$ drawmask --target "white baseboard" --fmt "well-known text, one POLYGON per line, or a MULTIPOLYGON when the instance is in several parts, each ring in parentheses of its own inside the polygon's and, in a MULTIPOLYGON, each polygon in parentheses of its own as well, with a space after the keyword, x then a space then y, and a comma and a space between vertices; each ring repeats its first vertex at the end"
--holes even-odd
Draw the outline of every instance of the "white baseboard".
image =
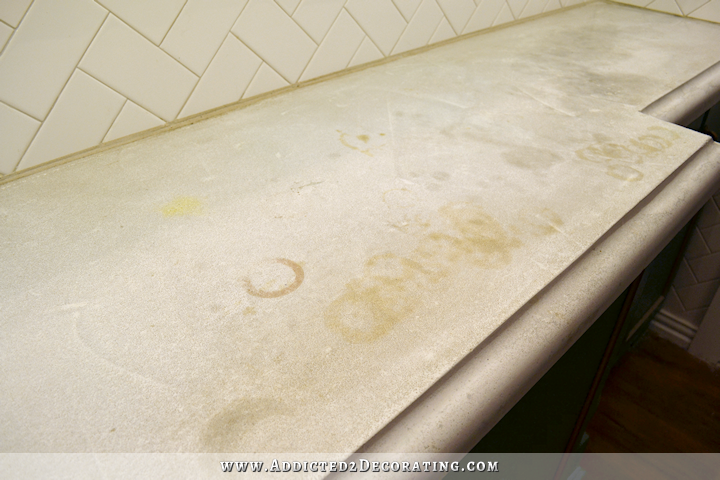
POLYGON ((685 349, 688 349, 697 332, 697 328, 685 320, 661 308, 656 314, 650 325, 650 329, 662 337, 680 346, 685 349))

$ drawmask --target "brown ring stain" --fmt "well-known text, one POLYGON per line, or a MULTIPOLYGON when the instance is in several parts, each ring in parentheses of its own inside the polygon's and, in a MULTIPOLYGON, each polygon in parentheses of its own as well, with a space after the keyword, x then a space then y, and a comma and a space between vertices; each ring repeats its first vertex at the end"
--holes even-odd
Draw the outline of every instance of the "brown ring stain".
POLYGON ((276 258, 275 261, 291 268, 295 275, 295 281, 291 284, 283 289, 272 291, 267 291, 256 289, 248 278, 244 279, 246 291, 250 295, 262 298, 277 298, 288 294, 296 290, 302 283, 304 279, 304 271, 300 265, 288 259, 282 258, 276 258))

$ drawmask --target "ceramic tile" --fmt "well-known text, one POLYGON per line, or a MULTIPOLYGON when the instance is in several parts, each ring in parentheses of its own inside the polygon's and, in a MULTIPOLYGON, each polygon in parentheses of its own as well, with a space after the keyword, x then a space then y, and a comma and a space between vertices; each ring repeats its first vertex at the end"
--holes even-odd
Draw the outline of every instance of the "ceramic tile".
POLYGON ((102 5, 137 31, 157 45, 159 45, 184 6, 186 0, 145 0, 139 1, 117 0, 96 0, 102 5))
POLYGON ((720 23, 720 0, 711 0, 710 2, 702 6, 696 10, 692 12, 689 16, 695 18, 713 22, 720 23))
POLYGON ((671 287, 668 292, 667 296, 662 305, 661 309, 666 311, 673 315, 677 316, 682 317, 685 311, 685 309, 679 299, 676 292, 674 287, 671 287))
POLYGON ((197 75, 202 75, 223 42, 228 32, 237 19, 248 0, 215 0, 211 3, 204 0, 188 0, 186 5, 161 44, 161 48, 183 64, 197 75))
MULTIPOLYGON (((525 18, 533 16, 542 13, 545 6, 548 2, 548 0, 528 0, 528 1, 519 18, 525 18)), ((668 0, 673 1, 675 0, 668 0)))
POLYGON ((495 26, 502 25, 502 24, 514 21, 515 19, 512 14, 508 5, 504 5, 494 20, 492 25, 495 26))
POLYGON ((409 22, 417 10, 422 0, 392 0, 395 5, 405 19, 405 20, 409 22))
POLYGON ((179 115, 180 118, 234 102, 239 101, 262 62, 251 50, 230 33, 196 87, 187 103, 179 115))
POLYGON ((683 14, 675 0, 653 0, 646 8, 657 11, 678 15, 683 15, 683 14))
POLYGON ((0 102, 0 133, 0 164, 0 174, 5 175, 11 173, 15 168, 36 132, 40 126, 40 122, 15 109, 0 102))
POLYGON ((165 123, 159 118, 128 99, 103 140, 103 143, 120 138, 145 130, 160 126, 165 123))
POLYGON ((269 66, 267 64, 263 63, 254 77, 244 94, 243 93, 243 98, 248 98, 287 86, 289 83, 269 66))
POLYGON ((720 285, 720 280, 716 280, 698 284, 680 289, 676 289, 679 299, 680 299, 685 310, 693 310, 701 308, 705 308, 709 306, 715 293, 720 285))
POLYGON ((692 271, 689 265, 687 260, 683 258, 680 262, 677 272, 673 280, 673 286, 677 288, 682 288, 693 285, 699 283, 692 271))
POLYGON ((708 228, 701 228, 700 230, 702 234, 703 239, 705 243, 712 253, 720 252, 720 225, 716 225, 708 228))
POLYGON ((67 0, 60 2, 53 0, 36 0, 29 10, 22 23, 8 43, 0 59, 0 100, 40 120, 45 118, 104 19, 107 12, 90 0, 67 0))
POLYGON ((685 254, 685 258, 690 259, 696 258, 701 256, 710 254, 711 253, 704 241, 700 232, 697 228, 694 228, 689 239, 685 254))
POLYGON ((704 205, 699 214, 696 224, 698 228, 703 229, 708 228, 712 226, 720 224, 720 212, 717 207, 714 201, 712 199, 704 205))
POLYGON ((313 40, 276 4, 270 0, 250 0, 232 29, 233 33, 290 83, 295 83, 308 63, 317 46, 313 40))
POLYGON ((556 10, 562 8, 562 5, 561 5, 559 0, 549 0, 543 11, 544 12, 548 12, 556 10))
POLYGON ((8 26, 3 23, 0 23, 0 53, 13 33, 14 29, 8 26))
POLYGON ((437 0, 437 2, 455 32, 458 33, 462 32, 469 19, 473 14, 476 8, 476 6, 473 0, 437 0))
POLYGON ((427 44, 437 28, 440 22, 444 18, 442 12, 435 0, 423 0, 420 6, 395 46, 392 52, 394 54, 400 53, 418 48, 427 45, 427 44))
POLYGON ((382 53, 368 37, 365 37, 357 51, 349 63, 348 67, 351 67, 364 64, 383 58, 382 53))
POLYGON ((320 44, 337 18, 346 0, 303 0, 295 12, 292 17, 297 23, 316 43, 320 44))
POLYGON ((709 308, 700 308, 698 309, 685 311, 682 316, 682 318, 692 325, 697 329, 700 325, 702 323, 703 319, 707 312, 709 308))
POLYGON ((17 27, 33 0, 0 0, 0 19, 13 27, 17 27))
POLYGON ((455 30, 454 31, 446 18, 443 18, 438 26, 436 30, 431 38, 429 43, 432 44, 440 42, 456 36, 455 30))
POLYGON ((107 20, 88 50, 80 65, 83 70, 164 120, 169 121, 174 120, 190 94, 198 79, 195 75, 167 54, 112 15, 107 20))
POLYGON ((677 4, 685 16, 693 12, 703 5, 709 3, 709 0, 676 0, 677 4))
POLYGON ((307 80, 344 69, 349 63, 365 37, 364 32, 344 9, 329 31, 325 40, 320 46, 302 75, 301 80, 307 80))
MULTIPOLYGON (((644 7, 646 6, 654 0, 618 0, 618 3, 626 4, 635 6, 644 7)), ((565 7, 570 5, 571 4, 570 0, 561 0, 561 4, 565 7)))
POLYGON ((123 106, 125 99, 119 94, 81 71, 76 70, 71 78, 19 164, 18 169, 27 168, 97 145, 102 141, 123 106))
POLYGON ((406 26, 406 22, 391 0, 349 0, 346 6, 347 10, 365 32, 369 36, 384 55, 389 55, 398 40, 402 34, 406 26))
POLYGON ((467 33, 476 31, 490 27, 495 19, 506 4, 504 0, 482 0, 475 12, 468 22, 464 29, 463 33, 467 33))
POLYGON ((292 16, 296 10, 301 1, 302 0, 274 0, 288 15, 292 16))
POLYGON ((506 0, 509 7, 514 18, 519 18, 522 11, 530 0, 506 0))
MULTIPOLYGON (((698 282, 705 282, 713 280, 720 279, 720 253, 715 253, 713 254, 697 258, 687 261, 688 264, 698 282)), ((677 288, 682 288, 680 284, 677 288)))

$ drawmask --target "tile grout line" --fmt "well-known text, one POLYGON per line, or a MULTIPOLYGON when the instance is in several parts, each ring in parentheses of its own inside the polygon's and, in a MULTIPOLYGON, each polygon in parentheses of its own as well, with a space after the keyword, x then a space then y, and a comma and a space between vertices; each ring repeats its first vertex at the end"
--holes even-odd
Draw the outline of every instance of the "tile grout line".
MULTIPOLYGON (((443 17, 447 20, 449 25, 450 25, 452 30, 455 32, 455 36, 459 35, 458 31, 455 28, 449 20, 447 14, 440 3, 436 0, 435 2, 436 4, 443 14, 443 17)), ((477 8, 477 5, 473 10, 473 12, 466 20, 461 30, 462 31, 467 24, 477 8)), ((434 36, 440 24, 438 24, 438 25, 433 33, 434 34, 430 37, 434 36)))
POLYGON ((23 111, 18 108, 11 105, 2 100, 0 100, 0 104, 2 104, 9 108, 30 118, 36 121, 40 124, 42 124, 44 120, 41 120, 23 111))
MULTIPOLYGON (((428 43, 428 44, 432 44, 432 40, 435 36, 437 33, 439 29, 442 24, 443 19, 445 20, 450 24, 449 20, 444 16, 440 21, 433 32, 428 43)), ((452 27, 452 25, 450 25, 454 33, 455 31, 452 27)))
MULTIPOLYGON (((249 2, 248 0, 240 10, 240 11, 230 27, 230 28, 226 35, 225 40, 222 41, 211 58, 207 65, 199 76, 200 79, 207 71, 213 60, 214 60, 225 41, 229 38, 227 37, 232 34, 232 29, 237 22, 242 13, 249 2)), ((184 104, 183 107, 184 109, 184 104)))
POLYGON ((682 261, 688 269, 690 272, 692 277, 695 282, 695 284, 699 284, 700 283, 697 276, 693 270, 690 265, 690 263, 687 259, 683 257, 682 261))
MULTIPOLYGON (((315 43, 319 46, 324 42, 333 26, 334 25, 344 9, 346 4, 350 0, 344 0, 342 7, 339 9, 338 13, 330 26, 327 31, 323 36, 323 37, 320 41, 315 43)), ((291 16, 291 18, 310 38, 314 41, 312 37, 302 26, 298 24, 296 20, 291 16)), ((293 14, 294 14, 302 3, 307 0, 302 0, 298 5, 298 6, 293 14)), ((363 29, 358 25, 359 28, 365 33, 363 29)))
MULTIPOLYGON (((341 14, 344 8, 344 3, 343 6, 339 11, 328 30, 325 34, 322 41, 320 42, 305 66, 302 70, 298 79, 296 83, 300 82, 305 72, 308 68, 315 57, 319 51, 320 47, 324 42, 332 29, 338 21, 341 14)), ((364 30, 359 26, 355 20, 351 18, 361 31, 365 34, 364 30)), ((362 43, 362 39, 360 43, 353 53, 353 57, 357 51, 362 43)), ((346 68, 352 59, 352 55, 343 68, 346 68)), ((310 79, 302 80, 303 81, 312 80, 310 79)), ((333 71, 328 73, 334 73, 333 71)))
MULTIPOLYGON (((118 119, 123 110, 129 101, 128 97, 122 97, 126 99, 125 100, 122 105, 116 116, 111 123, 104 135, 100 143, 100 144, 105 143, 106 140, 105 140, 110 131, 118 119)), ((90 77, 93 78, 95 77, 90 77)))
POLYGON ((80 57, 68 78, 64 84, 38 128, 25 149, 22 153, 18 162, 13 169, 13 173, 15 172, 29 150, 32 146, 38 135, 42 129, 44 123, 52 112, 57 102, 78 68, 80 63, 87 53, 90 47, 94 42, 98 34, 106 22, 110 15, 109 11, 100 5, 98 5, 106 11, 105 17, 99 26, 80 57))
MULTIPOLYGON (((395 54, 395 49, 402 38, 408 29, 410 24, 417 14, 420 9, 422 1, 412 16, 410 20, 406 21, 406 24, 401 33, 395 41, 388 55, 388 57, 395 54)), ((404 20, 404 17, 395 4, 391 2, 395 7, 399 14, 404 20)))
POLYGON ((381 54, 383 58, 386 58, 390 55, 386 55, 373 39, 371 38, 369 34, 365 31, 357 20, 347 8, 343 7, 343 8, 354 21, 358 24, 365 34, 365 35, 381 54))
MULTIPOLYGON (((288 17, 296 26, 302 30, 305 35, 309 37, 312 42, 315 43, 318 48, 321 42, 322 44, 322 40, 319 42, 314 39, 292 16, 293 15, 287 15, 287 13, 282 8, 278 6, 282 12, 288 16, 288 17)), ((324 35, 327 35, 327 31, 326 34, 324 35)))
POLYGON ((229 31, 225 38, 220 45, 213 55, 203 73, 198 79, 198 80, 191 90, 189 94, 183 103, 175 118, 172 120, 175 120, 179 118, 187 104, 197 89, 204 75, 207 71, 221 49, 225 42, 231 34, 229 31))
MULTIPOLYGON (((260 69, 261 69, 263 64, 267 64, 266 63, 265 61, 261 59, 261 63, 260 64, 257 68, 244 90, 240 97, 240 100, 242 100, 249 87, 255 79, 259 73, 260 69)), ((253 97, 248 97, 251 98, 253 97)))
POLYGON ((111 12, 109 14, 131 30, 133 32, 140 36, 145 40, 151 44, 151 46, 157 48, 161 53, 165 55, 186 70, 195 77, 199 78, 199 76, 177 59, 169 54, 158 45, 157 45, 152 41, 144 35, 122 19, 111 12))
POLYGON ((187 5, 189 0, 185 0, 182 7, 181 8, 168 29, 165 33, 160 41, 156 46, 160 47, 171 30, 181 15, 184 9, 187 5))
MULTIPOLYGON (((518 21, 518 18, 515 18, 515 16, 507 1, 508 0, 504 0, 505 5, 508 9, 512 17, 513 17, 514 21, 518 21)), ((499 17, 502 11, 502 7, 495 16, 492 21, 490 25, 490 27, 496 26, 495 25, 496 21, 499 17)))
MULTIPOLYGON (((243 99, 243 96, 255 78, 258 74, 263 64, 267 65, 270 68, 277 73, 282 78, 287 81, 287 79, 281 75, 271 66, 267 62, 267 61, 244 42, 231 30, 228 34, 231 34, 255 55, 261 60, 261 62, 257 69, 255 73, 246 87, 241 96, 240 99, 243 99)), ((288 84, 293 86, 293 83, 288 84)))
MULTIPOLYGON (((714 0, 708 0, 706 1, 697 7, 686 13, 684 11, 680 5, 678 4, 679 7, 684 16, 688 16, 701 8, 706 5, 712 2, 714 0)), ((677 0, 676 0, 676 4, 677 2, 677 0)))
POLYGON ((17 27, 12 27, 9 23, 3 22, 10 27, 13 31, 12 33, 3 47, 0 51, 0 57, 4 52, 4 51, 8 46, 15 35, 17 31, 18 31, 34 2, 34 0, 32 0, 21 17, 18 23, 17 27))
POLYGON ((247 91, 250 85, 257 75, 264 62, 261 58, 261 61, 253 75, 240 96, 240 98, 238 101, 243 99, 243 96, 247 91))

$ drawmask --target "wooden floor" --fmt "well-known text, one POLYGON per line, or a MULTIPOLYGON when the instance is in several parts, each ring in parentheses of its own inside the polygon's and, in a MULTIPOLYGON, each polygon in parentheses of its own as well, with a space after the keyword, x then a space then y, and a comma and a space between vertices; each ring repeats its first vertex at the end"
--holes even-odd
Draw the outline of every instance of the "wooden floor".
POLYGON ((698 360, 679 347, 654 335, 648 334, 634 350, 624 356, 612 371, 603 391, 599 407, 586 431, 590 437, 587 452, 600 453, 643 452, 720 452, 720 371, 714 371, 706 364, 698 360))

